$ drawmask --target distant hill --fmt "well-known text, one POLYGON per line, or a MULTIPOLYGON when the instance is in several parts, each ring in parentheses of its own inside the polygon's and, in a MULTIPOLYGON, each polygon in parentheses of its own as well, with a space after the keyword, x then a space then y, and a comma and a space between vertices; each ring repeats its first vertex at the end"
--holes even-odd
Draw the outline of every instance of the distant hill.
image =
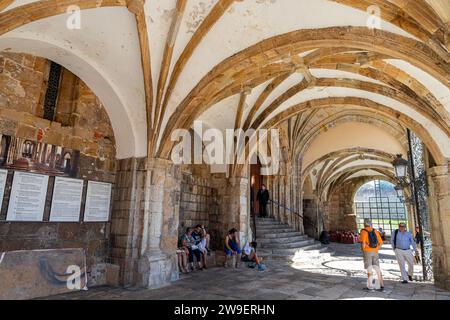
MULTIPOLYGON (((367 202, 371 198, 376 197, 375 190, 375 185, 374 181, 370 181, 372 182, 367 183, 360 188, 356 194, 355 198, 355 202, 367 202)), ((391 183, 386 181, 380 181, 381 196, 389 198, 392 201, 399 201, 395 190, 395 186, 391 183)))

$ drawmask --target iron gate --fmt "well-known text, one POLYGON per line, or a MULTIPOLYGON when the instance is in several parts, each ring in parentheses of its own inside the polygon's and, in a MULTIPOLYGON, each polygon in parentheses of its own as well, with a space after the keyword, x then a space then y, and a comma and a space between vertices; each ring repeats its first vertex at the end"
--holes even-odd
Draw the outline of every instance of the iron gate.
POLYGON ((408 221, 405 205, 399 201, 393 200, 387 197, 370 197, 369 201, 361 202, 355 202, 358 227, 359 231, 364 228, 364 219, 368 218, 372 221, 373 227, 376 229, 382 228, 386 235, 390 237, 394 230, 398 229, 398 224, 401 222, 407 223, 408 221))
POLYGON ((428 194, 428 187, 426 173, 425 156, 426 150, 420 138, 408 129, 409 155, 411 189, 413 196, 411 200, 415 210, 415 216, 421 237, 421 248, 423 272, 423 277, 425 281, 433 281, 433 266, 432 246, 431 229, 429 217, 428 194))

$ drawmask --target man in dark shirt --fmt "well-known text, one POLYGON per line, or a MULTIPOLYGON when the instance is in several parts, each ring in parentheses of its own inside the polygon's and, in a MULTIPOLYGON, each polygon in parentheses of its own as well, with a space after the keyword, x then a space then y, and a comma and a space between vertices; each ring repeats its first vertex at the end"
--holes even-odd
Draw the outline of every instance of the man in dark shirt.
POLYGON ((265 218, 267 215, 267 205, 270 197, 269 194, 268 190, 267 190, 265 185, 263 184, 260 190, 258 191, 257 196, 257 201, 259 202, 260 216, 260 217, 265 218))
POLYGON ((423 247, 423 238, 421 232, 420 234, 420 230, 419 226, 416 226, 415 229, 416 232, 415 239, 416 244, 420 246, 421 250, 423 247))

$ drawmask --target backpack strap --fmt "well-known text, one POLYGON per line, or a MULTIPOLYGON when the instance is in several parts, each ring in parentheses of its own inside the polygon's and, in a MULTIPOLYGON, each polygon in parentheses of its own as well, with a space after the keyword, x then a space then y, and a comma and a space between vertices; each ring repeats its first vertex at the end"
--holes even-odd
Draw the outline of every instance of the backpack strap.
POLYGON ((399 231, 397 228, 394 233, 394 250, 396 249, 397 237, 399 231))

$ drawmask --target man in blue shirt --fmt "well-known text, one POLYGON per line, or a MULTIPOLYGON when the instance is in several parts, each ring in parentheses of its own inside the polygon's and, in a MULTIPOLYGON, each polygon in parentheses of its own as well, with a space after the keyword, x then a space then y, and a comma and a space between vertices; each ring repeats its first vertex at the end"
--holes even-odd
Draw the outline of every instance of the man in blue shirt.
POLYGON ((395 253, 401 272, 402 276, 402 283, 407 284, 409 279, 409 281, 413 281, 414 267, 414 258, 413 251, 411 251, 411 246, 413 249, 417 256, 418 254, 417 246, 414 239, 411 233, 406 230, 406 223, 399 223, 399 229, 395 231, 392 237, 391 243, 395 253), (406 272, 405 265, 405 261, 408 265, 408 273, 406 272))

